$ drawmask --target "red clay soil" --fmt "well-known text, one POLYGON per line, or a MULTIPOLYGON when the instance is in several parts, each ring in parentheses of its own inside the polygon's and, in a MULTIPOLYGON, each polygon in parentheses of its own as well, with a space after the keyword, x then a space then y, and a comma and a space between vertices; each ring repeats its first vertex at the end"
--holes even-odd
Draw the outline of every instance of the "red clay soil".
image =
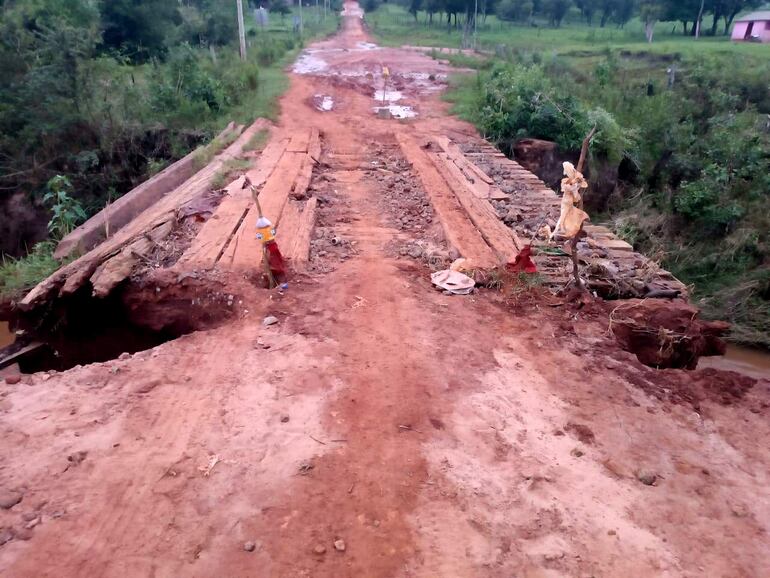
MULTIPOLYGON (((324 135, 325 182, 331 192, 319 200, 319 227, 334 235, 337 253, 313 254, 309 275, 293 278, 284 296, 228 280, 234 318, 218 328, 196 332, 145 352, 60 373, 24 375, 20 384, 0 384, 0 574, 11 577, 240 576, 263 577, 543 577, 572 576, 770 577, 770 537, 768 382, 750 382, 725 406, 720 397, 721 382, 735 374, 650 369, 616 344, 601 308, 548 307, 547 299, 526 299, 519 290, 506 297, 489 291, 465 297, 446 296, 431 289, 427 266, 393 251, 393 243, 416 239, 414 229, 394 227, 383 198, 389 190, 373 168, 383 145, 395 150, 397 132, 417 136, 439 131, 457 138, 474 136, 473 128, 451 117, 434 91, 411 91, 408 102, 419 114, 411 121, 374 118, 371 96, 360 89, 365 76, 346 88, 331 76, 295 75, 282 104, 281 131, 316 124, 324 135), (324 113, 312 106, 314 94, 332 94, 337 108, 324 113), (675 395, 681 388, 703 395, 691 401, 675 395), (274 315, 279 323, 263 326, 266 315, 274 315)), ((347 48, 333 52, 337 71, 350 59, 357 69, 389 64, 393 73, 441 73, 445 66, 417 52, 356 49, 356 42, 368 40, 355 16, 348 16, 342 33, 314 49, 347 48)))

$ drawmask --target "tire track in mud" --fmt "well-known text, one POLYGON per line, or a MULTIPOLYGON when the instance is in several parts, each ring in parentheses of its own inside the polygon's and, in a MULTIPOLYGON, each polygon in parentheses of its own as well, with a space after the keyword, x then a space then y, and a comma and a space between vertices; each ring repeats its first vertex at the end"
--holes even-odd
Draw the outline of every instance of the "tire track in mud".
MULTIPOLYGON (((268 537, 265 548, 275 575, 352 576, 393 577, 422 558, 412 519, 418 496, 430 482, 421 445, 443 426, 440 417, 449 412, 446 390, 474 380, 478 369, 493 365, 491 334, 477 336, 478 349, 469 352, 455 336, 467 328, 472 314, 459 307, 449 307, 457 316, 447 316, 448 297, 435 293, 424 280, 421 265, 388 257, 387 246, 400 231, 385 225, 378 196, 389 194, 375 176, 359 169, 372 162, 372 157, 344 152, 362 148, 350 143, 350 132, 324 133, 332 150, 344 135, 346 144, 337 148, 345 167, 328 173, 353 222, 343 216, 346 234, 355 244, 358 253, 305 297, 318 310, 332 313, 324 317, 295 315, 291 328, 332 342, 337 363, 327 372, 318 376, 319 381, 340 383, 340 388, 326 408, 326 439, 345 439, 312 462, 312 470, 296 478, 283 496, 277 497, 254 531, 268 537), (346 553, 335 551, 334 542, 343 539, 346 553), (452 365, 456 359, 463 359, 463 366, 452 365)), ((327 161, 334 167, 334 153, 327 155, 327 161)), ((378 142, 389 139, 382 134, 378 142)))

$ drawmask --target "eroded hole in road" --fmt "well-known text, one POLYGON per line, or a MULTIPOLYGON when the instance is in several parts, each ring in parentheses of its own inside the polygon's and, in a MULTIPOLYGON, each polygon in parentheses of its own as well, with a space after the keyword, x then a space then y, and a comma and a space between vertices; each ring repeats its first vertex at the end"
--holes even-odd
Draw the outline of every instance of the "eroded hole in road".
POLYGON ((26 318, 21 312, 13 322, 13 328, 20 331, 15 343, 1 350, 0 357, 6 365, 17 364, 23 373, 51 370, 62 371, 78 365, 107 361, 118 357, 123 353, 133 353, 151 348, 197 330, 214 328, 244 310, 243 298, 234 292, 232 284, 198 273, 179 274, 163 270, 157 275, 130 281, 103 299, 92 297, 88 286, 66 298, 56 300, 43 315, 39 310, 26 318))

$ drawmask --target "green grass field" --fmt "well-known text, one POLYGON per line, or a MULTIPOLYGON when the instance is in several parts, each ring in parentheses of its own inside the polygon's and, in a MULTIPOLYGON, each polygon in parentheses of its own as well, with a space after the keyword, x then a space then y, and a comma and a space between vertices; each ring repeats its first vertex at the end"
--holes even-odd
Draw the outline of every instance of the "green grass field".
MULTIPOLYGON (((608 48, 613 48, 637 52, 651 52, 661 54, 678 54, 686 58, 705 53, 722 53, 739 58, 767 58, 770 54, 770 46, 750 43, 733 43, 726 36, 704 37, 696 41, 690 37, 684 37, 678 24, 670 22, 660 22, 656 29, 655 41, 650 45, 646 42, 641 22, 632 19, 622 30, 611 24, 603 28, 596 26, 590 27, 583 23, 565 22, 558 30, 541 24, 536 28, 516 23, 502 21, 493 16, 488 16, 485 21, 479 18, 477 37, 478 50, 492 51, 503 45, 510 49, 552 52, 561 55, 577 52, 592 51, 601 52, 608 48)), ((433 25, 427 25, 427 13, 419 12, 417 21, 401 5, 383 4, 374 13, 366 15, 366 20, 372 32, 382 44, 393 46, 407 44, 414 45, 461 48, 464 31, 456 29, 448 30, 440 15, 434 15, 433 25)))

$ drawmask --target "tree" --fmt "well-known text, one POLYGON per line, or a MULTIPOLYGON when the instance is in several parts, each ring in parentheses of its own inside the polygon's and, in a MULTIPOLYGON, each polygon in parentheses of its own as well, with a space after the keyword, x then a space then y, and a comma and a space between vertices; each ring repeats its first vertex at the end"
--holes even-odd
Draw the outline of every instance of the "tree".
POLYGON ((640 0, 639 5, 639 15, 644 25, 645 33, 648 43, 652 43, 654 38, 654 33, 656 24, 664 13, 665 6, 663 4, 660 0, 640 0))
POLYGON ((601 11, 603 2, 602 0, 576 0, 576 6, 580 9, 582 17, 583 17, 589 26, 593 25, 593 19, 597 12, 601 11))
POLYGON ((623 28, 632 18, 636 10, 636 0, 615 0, 614 19, 620 28, 623 28))
POLYGON ((551 26, 558 28, 560 27, 563 20, 569 10, 572 6, 572 0, 543 0, 542 5, 543 12, 546 14, 549 19, 551 26))
MULTIPOLYGON (((700 7, 703 0, 668 0, 662 5, 661 19, 667 21, 677 21, 682 23, 684 36, 693 33, 694 35, 699 17, 700 7), (693 25, 692 29, 688 28, 691 21, 693 25)), ((700 14, 701 19, 703 14, 700 14)))
POLYGON ((763 0, 712 0, 714 16, 714 21, 712 29, 712 34, 716 35, 717 29, 717 23, 721 15, 725 23, 724 34, 728 35, 733 22, 736 16, 745 10, 759 7, 763 4, 763 0))
POLYGON ((410 0, 408 9, 409 13, 413 15, 416 22, 417 20, 418 13, 421 8, 422 0, 410 0))
POLYGON ((281 22, 284 22, 286 15, 291 14, 291 9, 286 0, 273 0, 270 5, 270 11, 277 13, 281 16, 281 22))
POLYGON ((167 49, 166 40, 169 31, 182 22, 177 3, 164 0, 110 0, 102 4, 103 43, 106 48, 124 52, 133 62, 145 62, 151 58, 165 55, 167 49))
POLYGON ((497 15, 501 20, 516 21, 525 21, 531 19, 534 8, 534 3, 530 0, 501 0, 497 7, 497 15))

